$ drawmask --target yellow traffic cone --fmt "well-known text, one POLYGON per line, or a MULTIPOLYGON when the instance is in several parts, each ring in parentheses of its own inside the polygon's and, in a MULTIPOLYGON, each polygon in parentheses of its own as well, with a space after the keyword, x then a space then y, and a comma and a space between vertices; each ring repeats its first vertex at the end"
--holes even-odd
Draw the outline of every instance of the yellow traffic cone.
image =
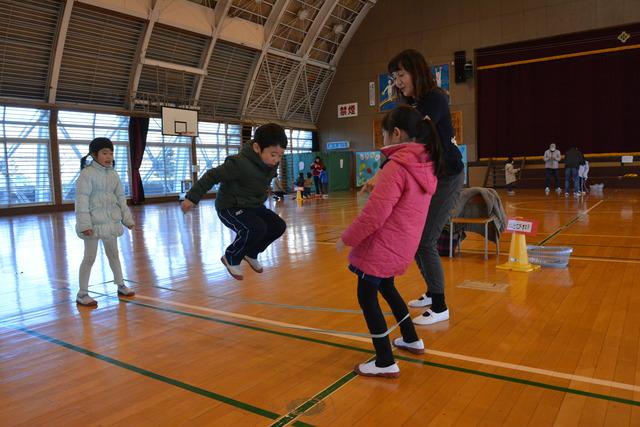
POLYGON ((526 239, 524 234, 517 233, 513 233, 511 241, 508 262, 497 266, 498 269, 518 271, 523 272, 529 272, 537 270, 542 267, 539 265, 529 263, 526 244, 526 239))
POLYGON ((301 206, 303 201, 302 192, 301 190, 297 190, 297 194, 296 199, 299 206, 301 206))

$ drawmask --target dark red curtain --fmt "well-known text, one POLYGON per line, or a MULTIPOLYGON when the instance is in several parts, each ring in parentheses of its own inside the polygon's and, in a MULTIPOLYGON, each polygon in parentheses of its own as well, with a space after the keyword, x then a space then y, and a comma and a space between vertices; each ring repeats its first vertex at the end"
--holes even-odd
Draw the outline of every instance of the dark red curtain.
POLYGON ((146 146, 147 136, 149 125, 149 118, 139 117, 130 117, 129 128, 129 134, 131 169, 132 174, 131 181, 131 199, 134 204, 139 204, 145 202, 144 190, 139 170, 141 165, 146 146))
POLYGON ((554 142, 563 152, 576 145, 584 154, 639 151, 640 128, 637 124, 640 107, 640 49, 632 46, 640 37, 640 24, 599 30, 510 45, 476 50, 477 77, 478 157, 527 156, 541 156, 550 143, 554 142), (481 67, 546 57, 544 61, 484 69, 481 67), (557 55, 604 50, 604 53, 593 52, 587 55, 560 59, 548 58, 557 55), (617 39, 622 30, 633 36, 624 44, 617 39), (626 50, 611 50, 622 47, 626 50))

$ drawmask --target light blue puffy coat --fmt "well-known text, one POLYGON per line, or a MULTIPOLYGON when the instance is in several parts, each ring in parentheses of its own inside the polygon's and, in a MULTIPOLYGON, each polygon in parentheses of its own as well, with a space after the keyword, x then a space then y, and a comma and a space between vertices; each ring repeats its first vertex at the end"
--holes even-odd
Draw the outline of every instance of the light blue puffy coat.
POLYGON ((110 239, 123 235, 123 224, 128 227, 132 227, 134 223, 131 213, 127 205, 122 186, 119 178, 113 167, 105 167, 94 161, 82 170, 76 184, 76 200, 75 204, 76 220, 76 231, 79 237, 85 239, 91 238, 110 239), (85 236, 82 232, 90 229, 94 231, 92 236, 85 236))

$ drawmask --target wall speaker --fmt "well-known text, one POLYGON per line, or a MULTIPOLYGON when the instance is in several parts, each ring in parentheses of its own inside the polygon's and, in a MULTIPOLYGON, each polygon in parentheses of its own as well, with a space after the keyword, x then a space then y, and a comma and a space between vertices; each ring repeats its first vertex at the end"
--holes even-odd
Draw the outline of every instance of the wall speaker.
POLYGON ((466 61, 466 51, 455 51, 454 54, 455 81, 457 83, 461 83, 466 81, 465 67, 466 61))
POLYGON ((466 61, 464 68, 465 79, 468 80, 472 79, 473 77, 474 72, 473 69, 473 62, 471 61, 466 61))

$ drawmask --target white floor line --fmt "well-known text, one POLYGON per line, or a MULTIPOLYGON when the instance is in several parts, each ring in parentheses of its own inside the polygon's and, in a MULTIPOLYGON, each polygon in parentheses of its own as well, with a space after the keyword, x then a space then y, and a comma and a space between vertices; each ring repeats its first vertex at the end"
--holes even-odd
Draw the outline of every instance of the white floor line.
POLYGON ((585 211, 584 212, 580 212, 579 215, 585 215, 590 211, 598 206, 604 202, 604 200, 601 200, 595 204, 591 207, 585 211))
POLYGON ((607 258, 588 257, 580 256, 571 256, 570 259, 573 260, 578 260, 591 261, 602 262, 621 263, 640 264, 640 261, 631 259, 630 260, 626 260, 622 258, 617 259, 607 258))
MULTIPOLYGON (((530 373, 598 385, 637 392, 640 391, 640 386, 583 376, 536 368, 515 364, 502 362, 458 354, 426 349, 426 354, 503 368, 530 373)), ((142 299, 180 307, 188 308, 250 321, 288 328, 307 330, 314 332, 313 328, 251 316, 199 306, 192 305, 136 294, 134 300, 142 299)), ((361 337, 340 334, 322 333, 324 334, 361 342, 370 343, 372 340, 361 337)))
POLYGON ((372 341, 367 338, 340 334, 338 333, 330 333, 320 332, 313 328, 300 325, 283 322, 262 318, 214 309, 206 307, 192 305, 141 295, 136 293, 133 301, 140 299, 158 302, 165 304, 181 307, 199 310, 202 311, 236 318, 250 321, 288 328, 292 328, 300 330, 304 330, 312 332, 344 338, 362 342, 370 343, 372 341))

